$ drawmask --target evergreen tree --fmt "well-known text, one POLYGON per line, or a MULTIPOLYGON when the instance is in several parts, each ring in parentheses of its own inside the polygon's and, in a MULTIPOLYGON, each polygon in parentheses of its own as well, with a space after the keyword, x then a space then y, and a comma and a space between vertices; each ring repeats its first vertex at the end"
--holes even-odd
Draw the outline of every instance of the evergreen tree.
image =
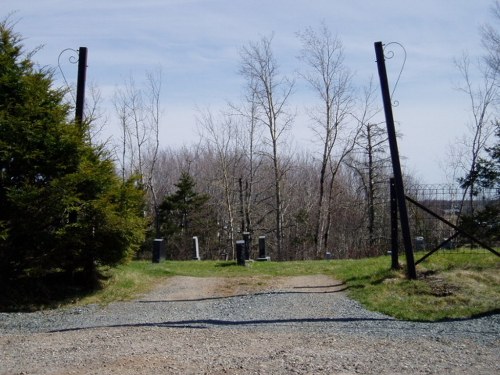
POLYGON ((460 180, 462 188, 470 188, 474 187, 473 193, 477 196, 481 189, 491 189, 495 191, 496 197, 486 201, 484 209, 469 215, 462 215, 460 225, 463 230, 469 233, 474 233, 476 237, 480 238, 493 246, 497 246, 500 242, 500 199, 500 161, 500 121, 495 123, 496 129, 496 142, 492 147, 487 149, 487 157, 483 158, 479 158, 476 169, 472 172, 468 173, 466 177, 460 180))
POLYGON ((190 249, 192 236, 208 237, 216 231, 216 224, 213 215, 210 211, 208 206, 209 196, 196 192, 195 188, 196 184, 192 177, 187 172, 183 172, 176 186, 177 190, 172 195, 166 196, 160 207, 161 233, 168 239, 168 247, 170 250, 173 258, 177 258, 186 259, 190 258, 190 249))
POLYGON ((71 107, 63 102, 65 91, 53 88, 53 79, 51 70, 36 68, 32 60, 33 53, 24 53, 20 35, 14 32, 10 23, 6 20, 0 23, 0 278, 10 280, 23 276, 41 275, 58 271, 84 271, 87 281, 95 278, 98 265, 114 265, 126 259, 141 243, 144 231, 143 204, 143 193, 135 187, 133 181, 123 184, 116 176, 113 165, 103 148, 93 146, 87 142, 81 127, 69 120, 71 107))
POLYGON ((476 169, 472 172, 468 173, 465 178, 459 180, 463 188, 469 188, 474 185, 476 185, 481 188, 494 188, 500 191, 500 121, 496 121, 495 125, 496 129, 495 131, 496 141, 492 147, 486 149, 487 157, 483 158, 479 158, 476 169))

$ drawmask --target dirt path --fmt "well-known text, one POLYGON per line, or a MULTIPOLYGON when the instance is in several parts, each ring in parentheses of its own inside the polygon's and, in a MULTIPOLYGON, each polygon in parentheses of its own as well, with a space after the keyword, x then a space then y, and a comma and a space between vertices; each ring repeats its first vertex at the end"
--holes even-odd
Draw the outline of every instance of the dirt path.
POLYGON ((166 284, 158 287, 143 298, 169 301, 182 300, 192 300, 204 298, 216 298, 268 292, 283 292, 306 293, 314 292, 319 293, 337 292, 345 288, 344 284, 325 275, 316 275, 312 276, 278 277, 254 277, 220 278, 215 277, 209 278, 202 278, 182 276, 170 278, 166 284))
POLYGON ((239 309, 255 309, 259 306, 246 303, 246 297, 266 293, 266 301, 274 301, 277 297, 292 303, 289 312, 304 317, 277 329, 268 324, 244 327, 238 325, 221 327, 206 324, 196 327, 187 323, 183 326, 167 324, 168 322, 93 326, 89 328, 30 334, 17 333, 0 335, 0 374, 211 374, 458 374, 500 374, 498 343, 481 344, 468 339, 450 339, 445 336, 433 336, 426 332, 414 336, 387 334, 368 335, 357 329, 355 320, 351 328, 335 331, 321 329, 332 325, 325 318, 309 328, 296 329, 295 325, 303 325, 312 310, 318 308, 310 302, 326 299, 327 306, 342 300, 342 284, 324 275, 287 278, 243 278, 235 279, 213 278, 175 277, 133 303, 123 303, 102 311, 102 320, 110 314, 126 314, 126 308, 137 308, 145 306, 168 306, 170 313, 182 314, 184 309, 189 308, 190 320, 196 318, 196 312, 221 305, 230 306, 233 313, 239 309))

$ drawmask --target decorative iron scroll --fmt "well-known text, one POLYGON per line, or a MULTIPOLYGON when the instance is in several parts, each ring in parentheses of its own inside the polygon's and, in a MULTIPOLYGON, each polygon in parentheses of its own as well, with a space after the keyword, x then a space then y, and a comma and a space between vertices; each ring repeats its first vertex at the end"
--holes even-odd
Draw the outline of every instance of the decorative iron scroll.
MULTIPOLYGON (((389 60, 395 57, 395 53, 393 49, 388 49, 389 46, 394 45, 395 45, 399 47, 403 50, 403 61, 400 70, 393 88, 391 92, 391 98, 393 98, 394 94, 395 91, 397 87, 403 71, 404 69, 407 57, 407 54, 406 50, 402 44, 398 42, 389 42, 391 43, 384 44, 384 56, 386 60, 389 60)), ((393 107, 398 107, 399 105, 399 101, 393 99, 392 103, 393 107)))
POLYGON ((75 49, 69 48, 67 48, 62 51, 61 52, 58 57, 58 67, 64 81, 74 101, 76 102, 76 99, 70 84, 69 83, 64 73, 63 66, 62 68, 61 61, 63 55, 69 52, 70 54, 67 59, 68 62, 72 64, 78 64, 79 60, 79 51, 75 49))

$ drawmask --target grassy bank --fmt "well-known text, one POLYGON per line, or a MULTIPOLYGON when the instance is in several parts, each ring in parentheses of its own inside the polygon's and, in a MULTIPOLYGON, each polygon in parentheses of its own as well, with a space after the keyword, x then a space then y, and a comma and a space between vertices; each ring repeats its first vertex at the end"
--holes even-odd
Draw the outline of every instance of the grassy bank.
POLYGON ((158 264, 142 261, 137 261, 110 271, 110 277, 104 289, 90 296, 84 297, 80 303, 107 303, 112 301, 129 299, 152 288, 166 277, 177 275, 201 277, 263 277, 325 274, 346 283, 348 295, 362 303, 368 309, 381 312, 401 319, 430 321, 445 319, 464 318, 491 313, 500 312, 500 259, 489 253, 436 253, 417 267, 419 278, 411 281, 406 279, 403 271, 390 271, 390 258, 382 257, 357 260, 309 261, 285 262, 254 262, 246 267, 237 266, 234 262, 210 261, 169 261, 158 264))
MULTIPOLYGON (((429 321, 464 318, 500 312, 500 259, 493 254, 477 253, 437 253, 417 266, 418 280, 407 280, 403 271, 388 271, 388 260, 384 257, 354 261, 347 260, 336 263, 333 272, 336 277, 346 282, 349 286, 349 296, 359 301, 370 310, 378 311, 400 319, 429 321)), ((420 257, 417 253, 416 260, 420 257)))

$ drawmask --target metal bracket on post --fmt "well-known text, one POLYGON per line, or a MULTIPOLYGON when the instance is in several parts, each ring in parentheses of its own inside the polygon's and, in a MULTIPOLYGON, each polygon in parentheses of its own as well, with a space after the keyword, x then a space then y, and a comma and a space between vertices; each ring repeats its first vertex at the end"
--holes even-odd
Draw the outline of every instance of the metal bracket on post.
POLYGON ((75 102, 75 123, 81 127, 82 123, 83 123, 84 113, 85 89, 86 81, 87 59, 88 51, 87 47, 79 47, 79 49, 75 50, 71 48, 64 49, 58 56, 58 67, 65 83, 75 102), (68 59, 69 63, 74 64, 78 64, 77 78, 76 99, 72 92, 71 87, 66 78, 61 59, 66 52, 72 52, 68 59))
POLYGON ((401 168, 392 108, 390 93, 385 64, 385 59, 382 42, 374 42, 379 77, 380 79, 381 89, 387 128, 392 163, 394 176, 394 182, 400 217, 401 228, 407 263, 407 274, 409 279, 415 279, 417 278, 409 225, 407 209, 401 168))

